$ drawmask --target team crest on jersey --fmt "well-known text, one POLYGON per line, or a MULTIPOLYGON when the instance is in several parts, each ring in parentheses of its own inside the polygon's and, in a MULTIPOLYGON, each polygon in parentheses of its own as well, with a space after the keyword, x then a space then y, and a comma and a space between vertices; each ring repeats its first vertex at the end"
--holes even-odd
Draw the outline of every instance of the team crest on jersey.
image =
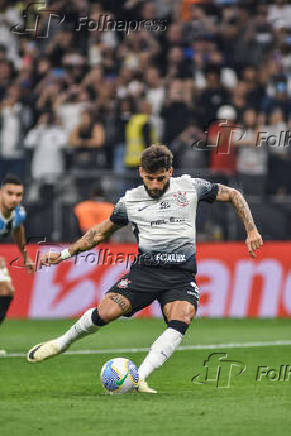
POLYGON ((128 286, 128 285, 132 282, 127 279, 129 278, 125 278, 121 280, 120 281, 117 286, 117 287, 122 288, 127 288, 128 286))
POLYGON ((187 199, 187 193, 185 192, 178 191, 177 194, 173 194, 174 199, 175 198, 177 206, 181 206, 184 207, 188 205, 189 205, 190 202, 187 199))

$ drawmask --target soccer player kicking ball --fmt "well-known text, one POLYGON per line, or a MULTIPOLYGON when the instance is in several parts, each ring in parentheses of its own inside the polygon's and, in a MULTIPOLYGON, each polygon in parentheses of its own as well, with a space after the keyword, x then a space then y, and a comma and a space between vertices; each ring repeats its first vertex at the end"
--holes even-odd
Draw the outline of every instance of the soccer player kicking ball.
MULTIPOLYGON (((23 257, 24 264, 29 272, 33 272, 34 268, 33 263, 27 255, 27 252, 25 248, 25 235, 23 223, 26 215, 24 209, 20 204, 22 200, 24 187, 20 180, 16 177, 12 176, 8 176, 2 181, 0 189, 0 240, 12 232, 15 241, 23 257)), ((4 258, 0 256, 0 325, 4 320, 7 312, 14 297, 14 289, 4 258)), ((5 350, 0 350, 0 354, 5 354, 5 350)))
POLYGON ((195 227, 196 211, 199 201, 213 202, 214 200, 231 202, 235 208, 245 227, 247 234, 247 247, 251 256, 255 257, 254 253, 262 244, 262 239, 255 225, 249 208, 242 194, 235 189, 185 175, 181 177, 172 178, 172 152, 164 145, 152 145, 143 152, 141 159, 140 175, 143 180, 143 185, 128 191, 118 202, 110 218, 90 230, 77 242, 59 253, 48 253, 42 257, 41 262, 45 265, 56 264, 81 252, 90 249, 100 243, 121 227, 131 222, 138 242, 139 253, 129 271, 107 292, 97 308, 91 308, 64 334, 55 339, 35 346, 28 352, 27 359, 31 362, 37 362, 64 352, 74 341, 97 331, 110 322, 122 316, 131 316, 157 299, 161 306, 167 327, 155 341, 139 368, 139 385, 137 389, 141 392, 156 393, 146 382, 147 377, 173 354, 181 342, 196 312, 199 293, 195 281, 196 268, 195 247, 195 227))

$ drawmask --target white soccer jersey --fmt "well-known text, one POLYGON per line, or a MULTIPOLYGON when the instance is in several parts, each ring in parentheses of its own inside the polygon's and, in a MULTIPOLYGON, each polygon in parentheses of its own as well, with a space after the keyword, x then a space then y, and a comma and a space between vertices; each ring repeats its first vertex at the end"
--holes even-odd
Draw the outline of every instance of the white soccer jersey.
POLYGON ((126 225, 130 222, 133 226, 133 230, 138 242, 139 253, 147 264, 187 264, 191 269, 196 269, 195 255, 196 249, 196 212, 199 201, 213 202, 218 192, 218 185, 199 178, 192 178, 186 174, 181 177, 171 178, 168 190, 158 199, 151 198, 145 189, 143 185, 130 190, 118 201, 110 218, 116 225, 126 225))

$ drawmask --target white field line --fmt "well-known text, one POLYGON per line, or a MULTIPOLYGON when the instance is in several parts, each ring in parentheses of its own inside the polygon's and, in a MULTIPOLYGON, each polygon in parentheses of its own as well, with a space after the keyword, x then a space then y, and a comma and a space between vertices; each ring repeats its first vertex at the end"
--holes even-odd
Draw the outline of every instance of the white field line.
MULTIPOLYGON (((261 341, 241 343, 214 344, 198 345, 187 345, 178 347, 178 351, 201 350, 212 350, 221 349, 242 348, 261 347, 278 346, 286 346, 291 345, 291 340, 275 340, 273 341, 261 341)), ((105 354, 136 353, 149 351, 149 348, 118 348, 114 349, 85 350, 68 351, 63 354, 70 355, 84 355, 105 354)), ((0 355, 0 357, 24 357, 27 355, 24 353, 8 353, 4 355, 0 355)))

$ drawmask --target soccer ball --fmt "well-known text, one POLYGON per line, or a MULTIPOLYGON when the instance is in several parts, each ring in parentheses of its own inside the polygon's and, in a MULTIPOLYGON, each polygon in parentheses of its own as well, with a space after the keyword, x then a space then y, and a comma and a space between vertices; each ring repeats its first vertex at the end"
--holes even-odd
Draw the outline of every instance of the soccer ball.
POLYGON ((115 358, 106 362, 102 367, 100 376, 102 385, 103 385, 107 392, 114 393, 118 393, 118 394, 131 392, 137 389, 139 377, 138 373, 138 369, 136 365, 130 360, 125 358, 115 358))

